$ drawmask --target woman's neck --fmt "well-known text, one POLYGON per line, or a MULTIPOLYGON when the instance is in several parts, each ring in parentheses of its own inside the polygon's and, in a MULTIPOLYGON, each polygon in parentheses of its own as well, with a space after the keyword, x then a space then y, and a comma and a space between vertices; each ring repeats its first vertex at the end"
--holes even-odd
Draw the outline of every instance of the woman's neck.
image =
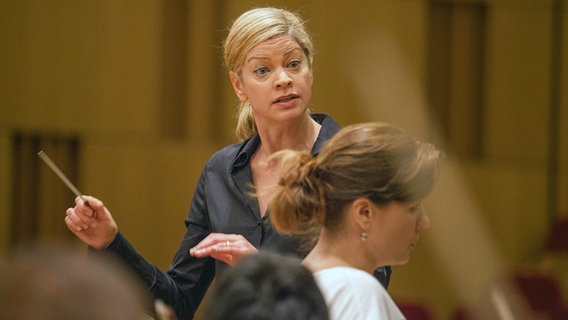
POLYGON ((265 215, 270 199, 270 195, 263 192, 263 188, 276 184, 279 177, 277 167, 269 161, 269 157, 275 152, 285 149, 289 149, 309 151, 311 150, 317 138, 321 126, 312 120, 310 116, 306 115, 293 123, 288 123, 281 126, 272 126, 268 128, 261 126, 259 128, 259 135, 262 142, 251 158, 251 169, 253 178, 253 182, 257 189, 258 193, 257 197, 261 218, 265 215))
POLYGON ((346 235, 329 235, 326 230, 322 230, 319 240, 311 252, 306 257, 303 261, 304 265, 313 272, 319 271, 335 267, 350 267, 359 269, 371 273, 376 268, 375 263, 369 259, 366 253, 365 243, 357 237, 346 235))
POLYGON ((269 156, 273 153, 284 149, 288 149, 310 151, 313 147, 318 136, 321 126, 308 115, 302 117, 296 121, 278 126, 271 125, 271 126, 258 127, 258 131, 261 141, 261 145, 256 153, 263 158, 269 156))

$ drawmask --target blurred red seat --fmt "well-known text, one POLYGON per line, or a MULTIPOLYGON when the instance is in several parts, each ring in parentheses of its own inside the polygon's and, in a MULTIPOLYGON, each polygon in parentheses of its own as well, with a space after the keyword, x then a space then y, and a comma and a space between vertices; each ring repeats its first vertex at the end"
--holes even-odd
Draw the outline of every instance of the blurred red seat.
POLYGON ((407 320, 432 320, 432 316, 430 310, 424 305, 417 303, 397 303, 399 308, 407 320))
POLYGON ((562 297, 560 285, 556 279, 549 275, 532 273, 530 274, 516 274, 512 276, 513 283, 517 286, 519 293, 531 310, 537 313, 543 313, 556 308, 562 305, 562 297))
POLYGON ((568 306, 562 305, 561 305, 547 312, 544 318, 547 320, 567 320, 568 318, 568 306))
POLYGON ((563 253, 568 253, 568 218, 559 218, 554 224, 550 230, 548 240, 544 249, 548 252, 563 253))

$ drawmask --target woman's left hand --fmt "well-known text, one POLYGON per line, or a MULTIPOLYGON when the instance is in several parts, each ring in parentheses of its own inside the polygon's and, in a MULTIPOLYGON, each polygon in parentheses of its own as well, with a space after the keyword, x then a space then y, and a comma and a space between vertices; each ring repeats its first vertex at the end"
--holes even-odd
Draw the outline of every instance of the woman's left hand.
POLYGON ((209 256, 215 259, 222 261, 231 266, 237 263, 242 258, 245 256, 258 253, 258 250, 245 238, 242 235, 238 234, 211 233, 198 244, 189 250, 189 254, 198 258, 203 258, 209 256))

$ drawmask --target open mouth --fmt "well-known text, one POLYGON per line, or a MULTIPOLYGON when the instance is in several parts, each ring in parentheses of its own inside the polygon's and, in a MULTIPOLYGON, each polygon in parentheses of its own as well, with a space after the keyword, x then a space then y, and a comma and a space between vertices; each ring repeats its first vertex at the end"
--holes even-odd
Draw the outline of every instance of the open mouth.
POLYGON ((297 98, 299 97, 296 95, 288 95, 286 96, 280 97, 276 100, 273 102, 278 103, 288 102, 297 98))

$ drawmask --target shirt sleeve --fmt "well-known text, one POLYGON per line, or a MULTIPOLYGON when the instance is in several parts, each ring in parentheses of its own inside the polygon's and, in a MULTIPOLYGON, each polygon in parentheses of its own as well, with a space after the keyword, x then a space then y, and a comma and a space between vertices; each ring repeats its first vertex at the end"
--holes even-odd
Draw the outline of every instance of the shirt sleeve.
POLYGON ((186 221, 187 230, 174 258, 167 272, 163 272, 156 266, 145 259, 127 240, 122 233, 118 233, 116 238, 104 251, 109 252, 116 256, 141 278, 155 299, 160 299, 173 308, 180 320, 193 319, 195 313, 215 275, 215 266, 213 258, 196 258, 189 255, 189 249, 197 244, 210 233, 204 193, 205 185, 205 177, 203 173, 196 189, 186 221))

